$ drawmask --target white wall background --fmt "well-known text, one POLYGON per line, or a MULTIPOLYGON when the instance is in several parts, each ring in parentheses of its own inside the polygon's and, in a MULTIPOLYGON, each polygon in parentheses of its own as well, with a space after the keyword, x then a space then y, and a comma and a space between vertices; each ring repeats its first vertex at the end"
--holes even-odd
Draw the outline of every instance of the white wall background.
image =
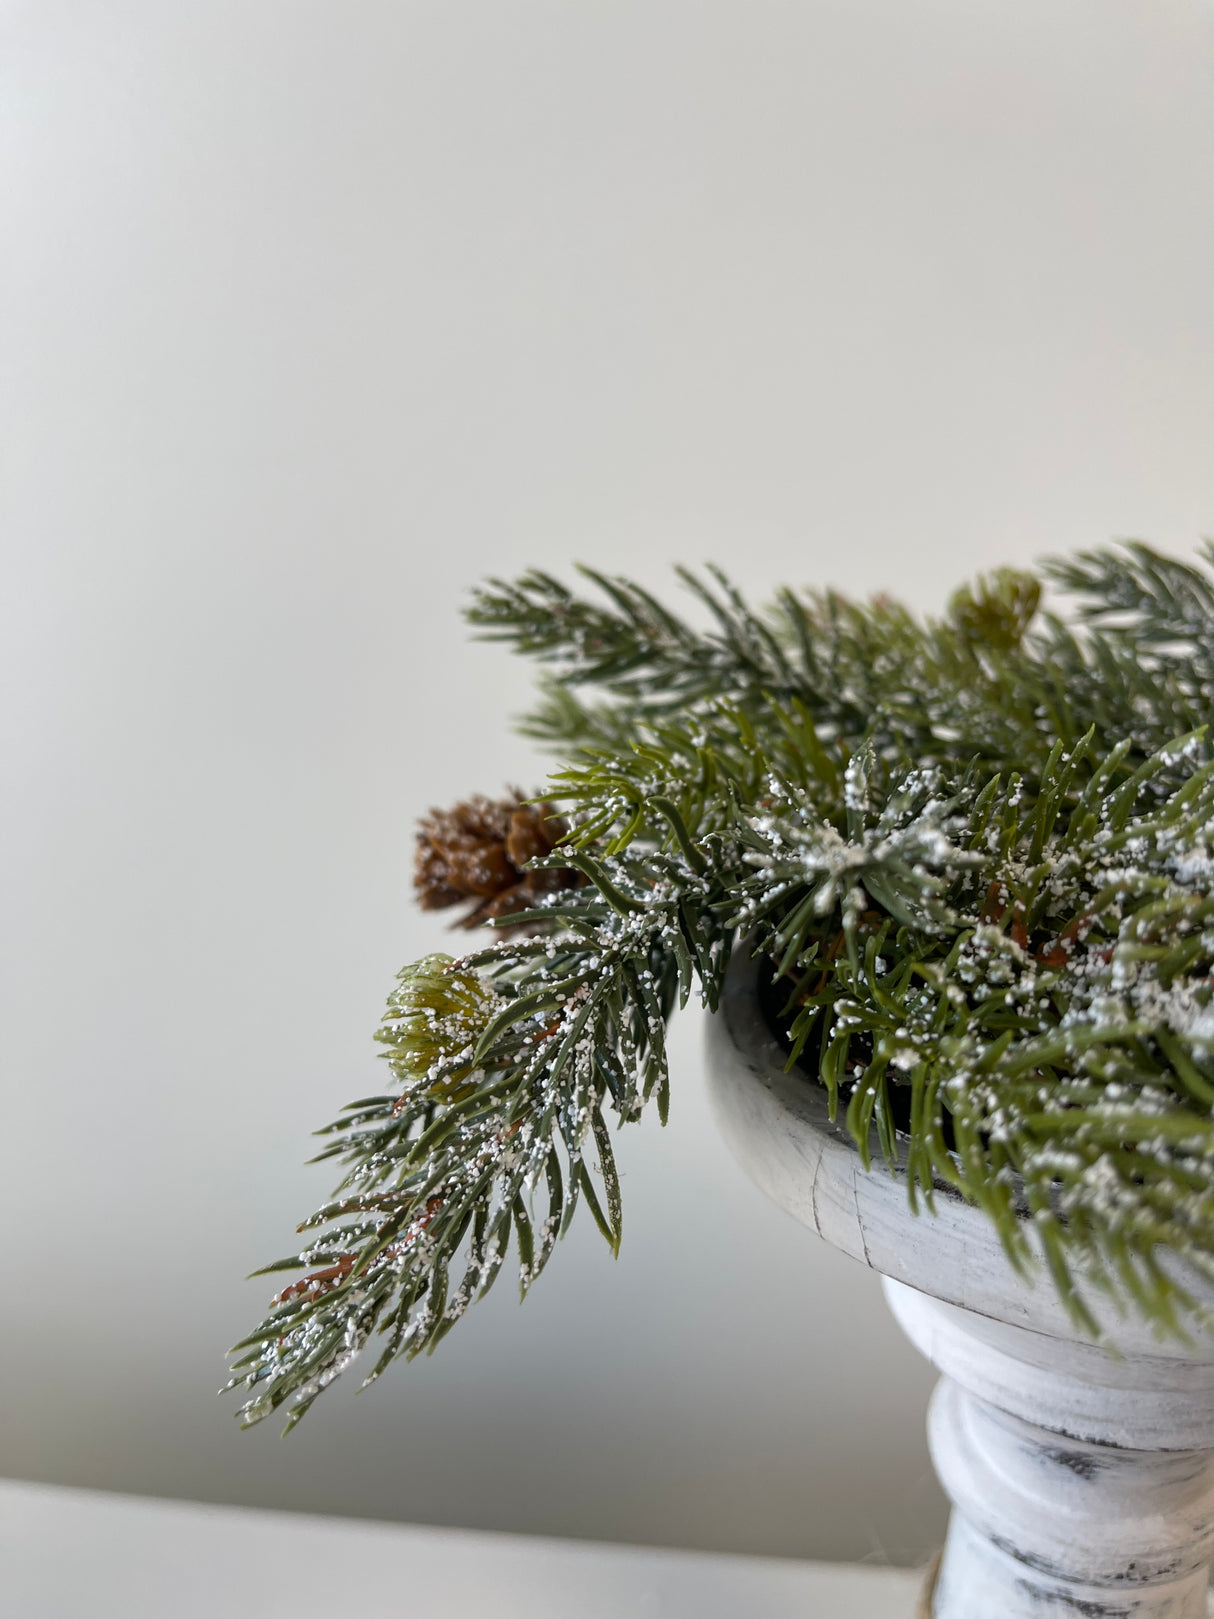
POLYGON ((583 559, 664 585, 674 560, 719 559, 760 593, 781 579, 894 590, 927 608, 973 569, 1131 533, 1186 550, 1214 521, 1214 8, 1180 0, 474 0, 211 0, 207 5, 11 0, 0 6, 4 819, 1 1470, 17 1476, 353 1514, 824 1557, 915 1559, 942 1528, 920 1429, 930 1376, 885 1317, 874 1279, 815 1243, 741 1180, 705 1115, 693 1018, 677 1034, 674 1118, 621 1141, 628 1237, 617 1266, 591 1233, 574 1235, 524 1310, 503 1286, 441 1350, 357 1400, 337 1389, 286 1444, 268 1427, 242 1436, 215 1397, 224 1347, 256 1320, 267 1289, 241 1275, 290 1245, 293 1225, 329 1188, 306 1133, 377 1081, 370 1034, 399 962, 445 939, 408 901, 411 821, 430 804, 539 771, 508 729, 527 677, 496 649, 467 645, 457 615, 479 575, 583 559))

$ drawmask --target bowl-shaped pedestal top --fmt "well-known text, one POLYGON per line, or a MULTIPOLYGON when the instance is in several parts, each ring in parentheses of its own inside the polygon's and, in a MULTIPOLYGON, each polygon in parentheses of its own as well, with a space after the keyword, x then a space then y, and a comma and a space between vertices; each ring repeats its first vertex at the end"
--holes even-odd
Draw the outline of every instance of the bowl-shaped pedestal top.
MULTIPOLYGON (((887 1276, 964 1310, 1056 1339, 1084 1341, 1044 1270, 1028 1281, 1013 1269, 987 1216, 947 1186, 936 1188, 933 1212, 911 1210, 905 1173, 885 1165, 874 1148, 872 1170, 865 1171, 857 1148, 841 1123, 830 1122, 826 1090, 799 1069, 786 1070, 786 1054, 767 1022, 758 994, 760 963, 741 948, 730 964, 719 1013, 707 1021, 707 1067, 714 1110, 723 1136, 747 1173, 768 1196, 840 1250, 887 1276)), ((1104 1328, 1103 1341, 1124 1353, 1203 1362, 1214 1359, 1214 1341, 1186 1345, 1164 1337, 1135 1315, 1123 1314, 1105 1297, 1088 1288, 1084 1297, 1104 1328)), ((1183 1283, 1214 1307, 1214 1287, 1185 1273, 1183 1283)))

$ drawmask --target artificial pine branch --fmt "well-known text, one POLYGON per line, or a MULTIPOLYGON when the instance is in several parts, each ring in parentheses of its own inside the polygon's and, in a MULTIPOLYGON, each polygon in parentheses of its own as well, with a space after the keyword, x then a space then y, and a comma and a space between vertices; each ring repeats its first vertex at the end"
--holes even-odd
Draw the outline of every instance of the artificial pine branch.
POLYGON ((541 803, 475 801, 424 821, 418 871, 422 901, 472 900, 477 917, 509 923, 510 935, 458 960, 431 957, 403 970, 380 1033, 394 1086, 345 1110, 322 1154, 347 1166, 335 1199, 304 1224, 308 1244, 270 1270, 304 1268, 237 1352, 232 1385, 247 1388, 247 1423, 288 1402, 293 1422, 375 1333, 384 1339, 371 1378, 397 1357, 432 1348, 498 1275, 512 1242, 526 1292, 582 1200, 614 1249, 622 1227, 611 1129, 669 1103, 664 1024, 695 989, 714 1008, 730 953, 742 938, 768 959, 790 1054, 842 1115, 863 1156, 902 1164, 915 1207, 949 1186, 987 1212, 1017 1265, 1044 1264, 1075 1317, 1094 1330, 1089 1292, 1100 1287, 1168 1332, 1183 1332, 1199 1314, 1182 1269, 1214 1279, 1214 759, 1206 729, 1214 686, 1214 583, 1208 573, 1136 546, 1050 563, 1046 576, 1079 596, 1079 625, 1038 613, 1039 579, 1006 570, 957 593, 943 618, 921 622, 895 603, 783 591, 769 612, 755 613, 722 575, 686 576, 707 622, 699 629, 629 582, 589 575, 604 601, 587 600, 541 573, 485 587, 469 614, 475 626, 545 665, 543 704, 526 725, 561 757, 541 803))
POLYGON ((493 945, 462 958, 430 957, 403 970, 378 1037, 398 1085, 391 1092, 352 1104, 324 1134, 333 1138, 320 1155, 349 1165, 333 1200, 299 1228, 321 1233, 269 1270, 308 1268, 310 1274, 278 1295, 262 1325, 237 1347, 232 1386, 250 1390, 241 1416, 254 1423, 290 1399, 295 1423, 324 1387, 351 1363, 374 1330, 387 1335, 371 1379, 396 1357, 433 1349, 473 1300, 490 1290, 514 1237, 522 1293, 535 1281, 581 1198, 613 1249, 619 1249, 621 1205, 606 1114, 621 1122, 637 1118, 652 1098, 664 1119, 669 1091, 663 1032, 674 1003, 689 996, 694 978, 714 1005, 729 954, 713 885, 661 855, 610 860, 580 854, 554 860, 575 859, 593 883, 552 891, 540 913, 512 913, 507 920, 542 926, 543 936, 493 945))

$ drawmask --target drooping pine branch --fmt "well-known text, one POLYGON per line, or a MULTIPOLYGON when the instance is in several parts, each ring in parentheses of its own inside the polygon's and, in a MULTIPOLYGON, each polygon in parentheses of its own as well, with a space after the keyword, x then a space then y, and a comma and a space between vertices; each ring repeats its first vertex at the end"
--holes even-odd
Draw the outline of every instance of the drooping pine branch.
POLYGON ((290 1401, 290 1426, 376 1335, 383 1338, 369 1381, 396 1358, 433 1349, 473 1301, 489 1292, 513 1244, 524 1294, 542 1270, 581 1200, 610 1244, 619 1247, 621 1207, 609 1125, 635 1120, 651 1098, 664 1118, 669 1099, 663 1026, 677 1000, 686 1000, 694 985, 714 1005, 728 956, 728 936, 717 920, 710 884, 670 859, 601 860, 578 856, 596 886, 553 892, 540 912, 511 914, 545 929, 541 937, 489 946, 459 960, 430 957, 403 970, 379 1037, 397 1084, 390 1092, 352 1104, 325 1134, 333 1138, 320 1156, 348 1166, 334 1199, 301 1225, 305 1245, 267 1270, 309 1272, 277 1295, 263 1323, 235 1349, 232 1386, 248 1390, 241 1417, 250 1424, 290 1401))

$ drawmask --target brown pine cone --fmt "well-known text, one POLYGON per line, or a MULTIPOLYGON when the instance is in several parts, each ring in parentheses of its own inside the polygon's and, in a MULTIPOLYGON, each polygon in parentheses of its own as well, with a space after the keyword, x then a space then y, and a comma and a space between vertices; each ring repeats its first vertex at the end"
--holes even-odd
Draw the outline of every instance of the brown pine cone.
POLYGON ((469 900, 476 902, 457 924, 466 928, 533 908, 545 894, 580 884, 584 880, 576 869, 524 870, 530 860, 550 853, 568 828, 549 803, 528 804, 516 790, 509 799, 490 800, 478 795, 447 810, 433 810, 419 822, 413 883, 422 909, 440 909, 469 900))

